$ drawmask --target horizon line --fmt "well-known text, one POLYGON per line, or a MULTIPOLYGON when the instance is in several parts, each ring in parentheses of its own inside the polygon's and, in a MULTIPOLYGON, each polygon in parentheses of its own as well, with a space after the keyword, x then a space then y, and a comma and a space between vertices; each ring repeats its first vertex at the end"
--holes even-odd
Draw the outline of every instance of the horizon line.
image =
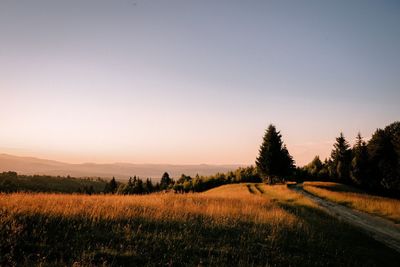
POLYGON ((43 158, 35 156, 24 156, 13 154, 4 153, 0 153, 0 155, 22 158, 27 158, 31 159, 44 160, 51 161, 59 163, 75 165, 83 165, 87 164, 106 165, 124 164, 139 165, 157 165, 178 166, 203 165, 210 166, 230 166, 228 165, 235 166, 251 166, 255 164, 253 163, 254 164, 247 163, 249 164, 243 163, 211 163, 213 164, 207 163, 144 163, 122 162, 117 162, 119 161, 113 162, 104 163, 94 162, 85 162, 75 163, 62 160, 58 160, 46 158, 43 158))

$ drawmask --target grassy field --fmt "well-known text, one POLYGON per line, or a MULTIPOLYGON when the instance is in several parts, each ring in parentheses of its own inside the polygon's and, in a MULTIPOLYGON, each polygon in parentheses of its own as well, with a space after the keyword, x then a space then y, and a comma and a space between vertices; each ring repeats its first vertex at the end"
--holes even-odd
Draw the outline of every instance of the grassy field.
POLYGON ((352 187, 332 182, 305 182, 303 185, 303 189, 315 195, 337 203, 345 205, 354 209, 380 216, 400 224, 400 200, 376 196, 372 196, 352 187))
POLYGON ((16 265, 69 266, 119 266, 123 265, 134 266, 236 266, 396 266, 400 258, 399 254, 364 235, 350 226, 342 223, 325 214, 312 202, 301 195, 287 189, 285 185, 269 186, 262 184, 236 184, 222 186, 203 193, 191 194, 157 194, 138 196, 39 194, 17 193, 0 195, 0 266, 16 265))

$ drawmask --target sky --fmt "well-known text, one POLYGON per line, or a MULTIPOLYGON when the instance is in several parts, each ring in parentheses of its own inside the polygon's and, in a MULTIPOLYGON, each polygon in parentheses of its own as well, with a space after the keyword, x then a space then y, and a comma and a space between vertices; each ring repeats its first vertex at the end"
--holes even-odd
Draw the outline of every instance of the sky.
POLYGON ((280 130, 284 141, 298 165, 306 164, 315 156, 328 157, 335 139, 341 131, 352 144, 358 131, 368 140, 374 131, 400 119, 400 1, 286 1, 184 0, 180 1, 124 0, 0 0, 0 153, 35 156, 70 162, 118 162, 186 164, 254 164, 265 130, 271 122, 280 130))

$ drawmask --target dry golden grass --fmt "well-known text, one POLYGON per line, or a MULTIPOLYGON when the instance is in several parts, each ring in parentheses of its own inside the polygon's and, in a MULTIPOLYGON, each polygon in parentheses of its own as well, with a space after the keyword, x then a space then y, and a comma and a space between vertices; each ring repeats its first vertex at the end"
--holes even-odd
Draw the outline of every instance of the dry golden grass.
POLYGON ((271 186, 263 184, 258 187, 263 191, 272 199, 276 201, 281 201, 288 203, 310 207, 316 209, 320 209, 318 205, 314 202, 308 198, 303 195, 291 190, 285 185, 277 185, 271 186))
POLYGON ((302 195, 290 190, 284 185, 270 186, 263 184, 230 184, 203 193, 185 194, 160 193, 140 196, 100 195, 34 194, 24 193, 0 194, 0 266, 204 266, 362 266, 366 263, 382 263, 386 266, 391 266, 397 255, 381 245, 373 242, 368 238, 347 225, 334 220, 319 210, 316 204, 302 195), (336 236, 339 231, 343 238, 336 236))
POLYGON ((271 225, 285 223, 288 227, 296 221, 295 217, 277 206, 267 198, 253 195, 249 193, 244 184, 228 185, 200 194, 174 194, 170 193, 164 194, 120 196, 121 195, 83 195, 49 194, 42 193, 36 194, 25 193, 5 194, 0 194, 0 208, 11 214, 40 215, 71 217, 78 216, 88 218, 94 221, 99 220, 115 220, 127 218, 143 218, 157 221, 164 220, 184 221, 194 216, 200 216, 206 219, 211 223, 220 224, 243 222, 263 223, 271 225))
POLYGON ((305 182, 303 186, 304 190, 318 196, 337 203, 345 205, 358 210, 376 215, 389 219, 395 222, 400 223, 400 200, 393 199, 365 194, 360 192, 335 191, 345 186, 336 183, 330 182, 305 182))

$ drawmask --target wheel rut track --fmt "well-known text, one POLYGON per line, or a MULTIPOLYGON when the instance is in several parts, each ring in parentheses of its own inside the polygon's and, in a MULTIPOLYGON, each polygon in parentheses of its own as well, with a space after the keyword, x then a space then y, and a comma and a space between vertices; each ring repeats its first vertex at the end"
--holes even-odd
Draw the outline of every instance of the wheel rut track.
POLYGON ((320 198, 304 190, 302 186, 298 185, 288 185, 288 188, 300 193, 316 202, 320 206, 329 214, 357 227, 375 239, 400 253, 400 226, 388 220, 346 207, 342 205, 320 198))

